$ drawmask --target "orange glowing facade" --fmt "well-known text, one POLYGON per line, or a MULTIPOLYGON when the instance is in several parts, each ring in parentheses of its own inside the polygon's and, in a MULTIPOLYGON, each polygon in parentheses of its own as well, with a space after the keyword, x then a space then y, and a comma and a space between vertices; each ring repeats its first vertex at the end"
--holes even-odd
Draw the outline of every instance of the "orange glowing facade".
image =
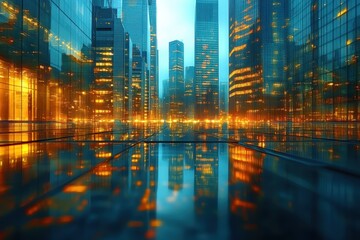
POLYGON ((94 7, 93 14, 93 55, 95 59, 94 69, 93 94, 92 106, 93 110, 93 116, 95 121, 124 121, 128 120, 129 100, 129 81, 131 77, 131 60, 130 55, 131 53, 129 36, 127 34, 120 19, 116 17, 117 13, 116 9, 99 7, 94 7))
POLYGON ((289 85, 291 86, 288 90, 289 95, 288 100, 289 116, 296 121, 360 121, 360 73, 359 69, 360 41, 360 17, 360 2, 353 0, 345 1, 315 0, 300 1, 294 0, 291 5, 291 15, 289 39, 289 85))
POLYGON ((328 0, 286 1, 282 0, 260 1, 249 1, 231 0, 229 7, 230 20, 229 51, 230 68, 229 101, 229 112, 234 119, 306 121, 359 121, 360 117, 359 91, 360 87, 359 62, 359 3, 353 0, 336 2, 328 0))
MULTIPOLYGON (((8 121, 61 121, 59 122, 82 120, 86 119, 90 116, 89 105, 89 86, 91 79, 91 58, 90 54, 91 38, 91 1, 77 1, 73 8, 64 7, 64 10, 50 0, 38 1, 27 1, 9 0, 0 2, 0 11, 1 15, 0 28, 0 119, 8 121), (83 14, 77 14, 82 8, 83 14)), ((63 6, 68 6, 74 2, 65 0, 63 6)))
POLYGON ((229 112, 233 118, 261 120, 262 119, 271 119, 280 120, 284 118, 285 57, 285 38, 287 27, 287 2, 282 0, 262 1, 247 1, 231 0, 229 6, 230 19, 229 20, 230 31, 229 40, 229 75, 229 112))

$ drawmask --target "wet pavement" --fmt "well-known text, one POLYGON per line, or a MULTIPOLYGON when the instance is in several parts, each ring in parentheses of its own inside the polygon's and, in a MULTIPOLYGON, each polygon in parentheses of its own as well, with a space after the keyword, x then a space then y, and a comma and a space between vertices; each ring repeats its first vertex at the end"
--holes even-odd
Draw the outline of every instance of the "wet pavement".
POLYGON ((0 239, 188 239, 360 239, 360 177, 360 123, 305 123, 301 124, 277 123, 260 123, 256 124, 245 122, 231 125, 208 122, 201 124, 127 124, 89 125, 18 123, 0 124, 0 239))

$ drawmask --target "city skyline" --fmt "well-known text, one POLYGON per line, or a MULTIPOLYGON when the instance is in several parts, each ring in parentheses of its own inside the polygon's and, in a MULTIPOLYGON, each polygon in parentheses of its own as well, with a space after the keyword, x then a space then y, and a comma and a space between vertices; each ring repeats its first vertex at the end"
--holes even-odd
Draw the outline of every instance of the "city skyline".
POLYGON ((81 239, 166 240, 170 238, 190 240, 209 239, 229 240, 250 239, 359 239, 360 191, 360 0, 58 0, 1 0, 0 5, 0 239, 81 239), (159 93, 159 81, 164 86, 163 97, 159 93))
MULTIPOLYGON (((157 0, 158 14, 158 19, 164 19, 164 21, 158 21, 158 26, 159 58, 160 84, 168 78, 168 43, 174 40, 179 40, 183 42, 185 46, 184 58, 185 67, 190 66, 194 66, 194 57, 195 51, 194 47, 195 15, 195 8, 196 0, 176 0, 172 1, 164 0, 157 0), (174 10, 174 6, 176 6, 176 11, 174 10)), ((228 2, 226 1, 219 4, 219 64, 219 71, 220 75, 219 78, 221 82, 228 82, 228 2)), ((162 92, 162 85, 160 89, 160 95, 162 92)))

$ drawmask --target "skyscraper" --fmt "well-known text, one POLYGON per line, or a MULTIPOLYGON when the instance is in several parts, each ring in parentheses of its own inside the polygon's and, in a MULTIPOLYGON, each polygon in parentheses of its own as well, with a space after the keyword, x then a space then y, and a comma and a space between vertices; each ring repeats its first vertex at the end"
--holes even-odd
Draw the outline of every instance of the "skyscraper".
POLYGON ((112 8, 94 7, 93 14, 93 47, 95 60, 93 88, 94 92, 93 107, 94 105, 94 120, 109 120, 122 121, 127 120, 127 116, 128 106, 127 107, 129 71, 130 66, 129 47, 126 40, 126 33, 119 17, 117 19, 117 10, 112 8))
POLYGON ((176 40, 169 43, 169 83, 170 105, 170 119, 184 119, 184 95, 185 91, 184 78, 184 44, 177 40, 176 40))
POLYGON ((229 24, 230 28, 229 51, 229 71, 230 75, 229 98, 229 112, 234 118, 261 119, 274 117, 279 118, 284 115, 284 104, 285 66, 286 46, 285 41, 287 26, 287 1, 284 0, 256 1, 229 0, 229 24))
POLYGON ((213 119, 218 116, 219 108, 219 40, 218 31, 219 33, 218 24, 218 0, 197 0, 196 3, 195 32, 195 87, 196 97, 195 118, 200 119, 213 119))
POLYGON ((325 0, 321 1, 311 0, 302 1, 294 0, 291 5, 290 12, 291 16, 290 21, 291 30, 288 37, 290 41, 289 52, 289 87, 287 91, 290 95, 288 104, 290 116, 295 120, 316 121, 360 121, 360 66, 359 62, 360 48, 360 5, 359 1, 337 1, 325 0))
POLYGON ((161 103, 162 109, 162 119, 167 119, 170 111, 170 101, 169 84, 169 79, 164 79, 162 82, 162 105, 161 103))
POLYGON ((133 70, 133 74, 134 74, 141 78, 136 80, 136 84, 132 83, 130 88, 131 94, 130 105, 133 105, 131 116, 132 119, 148 119, 149 111, 150 84, 151 64, 151 42, 150 33, 151 35, 150 26, 150 14, 149 10, 151 1, 147 0, 141 0, 137 1, 129 0, 123 0, 122 5, 122 21, 125 27, 125 31, 129 32, 133 45, 134 43, 133 59, 137 59, 135 68, 133 70), (137 73, 135 72, 140 70, 141 72, 137 73))
POLYGON ((185 107, 185 116, 189 119, 194 119, 195 98, 194 76, 195 72, 194 71, 194 66, 187 66, 185 72, 185 92, 184 96, 186 109, 185 107))
POLYGON ((145 79, 147 79, 147 75, 148 71, 146 69, 147 65, 142 56, 141 51, 136 45, 133 45, 132 54, 133 52, 132 61, 132 74, 130 88, 130 107, 131 105, 130 118, 132 120, 137 120, 146 119, 147 113, 145 108, 147 103, 145 100, 146 89, 145 79))
POLYGON ((157 9, 156 0, 149 0, 150 23, 150 48, 151 46, 150 55, 151 58, 150 63, 150 78, 149 89, 150 93, 149 107, 150 119, 157 119, 159 116, 159 82, 158 59, 157 36, 157 9))

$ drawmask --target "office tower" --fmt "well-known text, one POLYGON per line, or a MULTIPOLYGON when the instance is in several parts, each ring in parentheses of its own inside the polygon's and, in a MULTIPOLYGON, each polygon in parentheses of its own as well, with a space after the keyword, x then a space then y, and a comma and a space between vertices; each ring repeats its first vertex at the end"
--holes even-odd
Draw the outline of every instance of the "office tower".
POLYGON ((126 39, 124 28, 119 17, 118 19, 116 9, 99 7, 94 7, 93 12, 93 47, 95 63, 94 72, 93 95, 94 93, 93 106, 94 111, 93 114, 95 121, 126 121, 128 107, 126 99, 128 96, 128 75, 130 66, 129 59, 130 61, 128 46, 126 39))
POLYGON ((195 73, 194 66, 190 66, 185 68, 185 92, 184 96, 185 102, 185 115, 187 119, 194 119, 195 100, 195 96, 194 77, 195 73))
POLYGON ((162 117, 163 119, 167 119, 169 115, 170 109, 170 100, 169 83, 169 79, 165 79, 164 81, 163 79, 162 101, 162 117))
POLYGON ((160 115, 159 114, 159 81, 158 58, 157 35, 157 9, 156 0, 149 0, 150 23, 150 41, 151 49, 150 58, 151 56, 150 65, 150 78, 149 89, 150 93, 149 107, 150 119, 158 119, 160 115))
POLYGON ((360 106, 359 102, 360 84, 359 58, 360 50, 360 19, 359 15, 360 1, 333 1, 327 0, 321 1, 309 0, 303 1, 293 0, 291 6, 291 31, 289 35, 289 86, 287 90, 290 95, 288 103, 289 107, 289 113, 294 120, 301 121, 360 121, 360 106))
POLYGON ((218 0, 197 0, 196 3, 195 32, 195 89, 196 95, 195 118, 200 119, 212 119, 217 118, 219 110, 219 55, 218 18, 218 0))
POLYGON ((287 1, 282 0, 260 1, 251 1, 229 0, 229 24, 230 28, 229 49, 229 71, 230 75, 229 90, 229 111, 233 118, 260 120, 265 119, 274 119, 281 120, 285 114, 284 104, 286 53, 286 43, 285 43, 288 19, 287 16, 288 8, 287 1))
POLYGON ((169 43, 169 83, 170 105, 170 113, 169 115, 170 119, 175 119, 179 120, 184 118, 184 95, 185 91, 184 78, 184 44, 177 40, 176 40, 169 43))
POLYGON ((130 94, 130 103, 131 109, 130 116, 130 120, 140 120, 145 119, 145 114, 144 110, 145 106, 144 98, 146 89, 145 88, 144 79, 147 79, 146 63, 143 58, 141 51, 136 45, 133 45, 132 52, 133 52, 132 61, 132 72, 130 94))
POLYGON ((60 122, 75 121, 82 121, 88 118, 87 105, 88 90, 85 84, 91 78, 89 49, 91 45, 91 14, 92 8, 91 1, 80 1, 64 0, 61 5, 55 4, 51 0, 35 1, 24 1, 9 0, 1 1, 0 10, 1 14, 0 27, 0 120, 33 121, 56 121, 60 122))
POLYGON ((152 1, 144 0, 135 1, 131 0, 123 0, 122 5, 122 21, 125 27, 125 31, 129 32, 133 45, 133 59, 136 59, 136 64, 132 74, 136 74, 141 79, 136 79, 136 83, 131 85, 131 94, 130 105, 134 106, 130 117, 134 120, 144 120, 148 119, 149 109, 150 86, 151 62, 151 53, 150 22, 149 3, 152 1), (140 70, 141 72, 135 73, 140 70))

